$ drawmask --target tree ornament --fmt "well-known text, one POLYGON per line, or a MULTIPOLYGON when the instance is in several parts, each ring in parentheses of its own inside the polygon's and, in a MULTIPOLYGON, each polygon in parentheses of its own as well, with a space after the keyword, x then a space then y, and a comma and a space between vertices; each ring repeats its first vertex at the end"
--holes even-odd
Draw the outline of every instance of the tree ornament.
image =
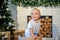
POLYGON ((16 24, 14 24, 10 22, 9 21, 9 26, 14 26, 16 24))
POLYGON ((13 23, 15 24, 17 22, 14 21, 13 23))
POLYGON ((6 3, 6 0, 3 2, 6 3))
POLYGON ((3 18, 6 18, 6 16, 3 16, 3 18))
POLYGON ((6 28, 9 29, 9 26, 6 28))
POLYGON ((6 8, 7 11, 10 9, 6 8))
POLYGON ((5 22, 4 24, 6 24, 5 22))

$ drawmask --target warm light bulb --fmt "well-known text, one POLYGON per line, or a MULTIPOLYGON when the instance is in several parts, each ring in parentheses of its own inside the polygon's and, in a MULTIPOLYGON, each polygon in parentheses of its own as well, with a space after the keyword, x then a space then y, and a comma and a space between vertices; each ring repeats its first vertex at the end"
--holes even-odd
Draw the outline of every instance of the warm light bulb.
POLYGON ((10 9, 6 8, 7 11, 10 9))
POLYGON ((14 25, 16 23, 14 20, 14 25))
POLYGON ((9 26, 6 28, 9 29, 9 26))
POLYGON ((3 18, 6 18, 6 16, 3 16, 3 18))

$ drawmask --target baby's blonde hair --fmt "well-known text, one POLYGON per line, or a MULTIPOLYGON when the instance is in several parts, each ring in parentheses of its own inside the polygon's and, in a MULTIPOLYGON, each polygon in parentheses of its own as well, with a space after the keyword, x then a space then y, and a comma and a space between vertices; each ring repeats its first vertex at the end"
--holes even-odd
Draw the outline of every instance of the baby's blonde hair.
POLYGON ((37 8, 33 8, 31 12, 34 10, 37 10, 41 16, 40 10, 37 8))

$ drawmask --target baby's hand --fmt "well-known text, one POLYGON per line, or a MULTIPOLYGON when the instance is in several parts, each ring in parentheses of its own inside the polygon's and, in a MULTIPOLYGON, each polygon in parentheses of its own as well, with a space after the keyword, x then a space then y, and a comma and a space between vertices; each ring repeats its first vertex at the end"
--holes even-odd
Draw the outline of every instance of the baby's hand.
POLYGON ((34 40, 38 39, 37 38, 37 36, 35 35, 33 36, 34 40))

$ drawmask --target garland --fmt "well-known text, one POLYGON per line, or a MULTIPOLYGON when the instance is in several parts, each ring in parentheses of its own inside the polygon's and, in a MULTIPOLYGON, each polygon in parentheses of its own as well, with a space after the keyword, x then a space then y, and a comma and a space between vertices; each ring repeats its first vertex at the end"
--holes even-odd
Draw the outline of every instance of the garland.
POLYGON ((11 3, 17 5, 26 7, 27 6, 33 6, 31 7, 36 6, 37 7, 42 6, 46 6, 44 7, 52 6, 50 7, 54 6, 57 7, 55 6, 60 6, 60 0, 11 0, 11 3))

